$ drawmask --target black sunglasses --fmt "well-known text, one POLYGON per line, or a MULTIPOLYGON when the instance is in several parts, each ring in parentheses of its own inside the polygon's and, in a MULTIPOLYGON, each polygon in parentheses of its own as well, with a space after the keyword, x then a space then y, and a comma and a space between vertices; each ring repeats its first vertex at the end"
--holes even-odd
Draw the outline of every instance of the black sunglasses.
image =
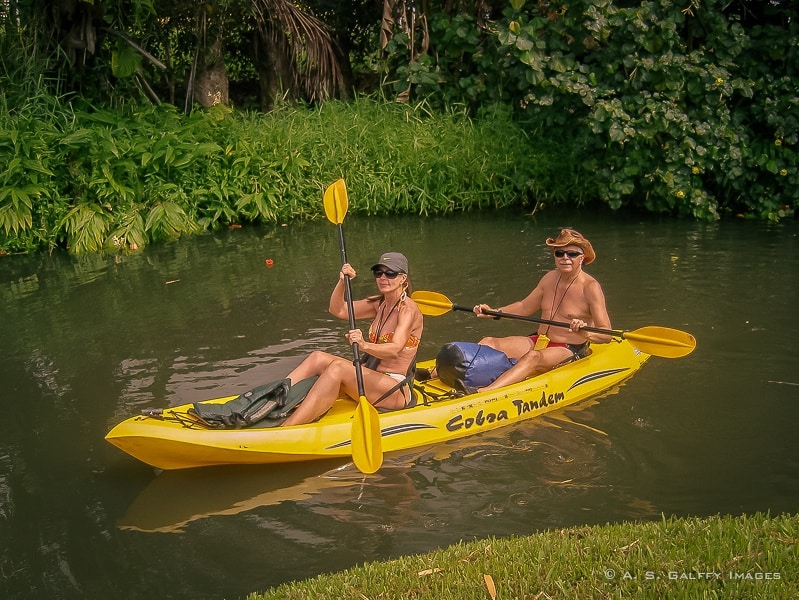
POLYGON ((383 274, 387 279, 395 279, 400 273, 392 271, 376 269, 372 271, 375 278, 376 279, 380 278, 383 274))
POLYGON ((573 259, 583 255, 583 253, 578 251, 564 250, 554 250, 554 256, 558 258, 562 258, 566 256, 573 259))

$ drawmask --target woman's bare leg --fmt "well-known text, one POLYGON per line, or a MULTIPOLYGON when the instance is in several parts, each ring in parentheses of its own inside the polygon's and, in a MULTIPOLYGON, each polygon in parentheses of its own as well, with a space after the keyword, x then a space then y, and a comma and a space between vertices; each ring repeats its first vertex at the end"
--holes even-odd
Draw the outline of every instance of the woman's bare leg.
MULTIPOLYGON (((301 371, 302 364, 288 376, 294 382, 293 376, 299 377, 296 381, 316 373, 310 367, 328 363, 306 397, 282 425, 294 425, 312 422, 331 408, 342 391, 354 399, 358 399, 358 388, 354 365, 348 360, 330 355, 313 357, 316 351, 306 360, 311 364, 301 371)), ((374 402, 396 385, 397 381, 385 374, 363 368, 364 394, 370 402, 374 402)), ((383 400, 379 406, 390 409, 404 407, 405 398, 403 389, 399 389, 383 400)))
POLYGON ((338 357, 322 351, 313 351, 293 370, 287 376, 293 384, 312 376, 319 375, 335 360, 345 360, 338 357))
MULTIPOLYGON (((323 370, 305 398, 290 416, 284 421, 283 426, 294 425, 312 422, 330 408, 338 397, 342 387, 342 379, 346 377, 346 370, 350 370, 354 374, 354 366, 341 358, 331 356, 332 359, 323 370)), ((294 382, 293 376, 297 376, 298 380, 317 374, 309 370, 301 370, 302 364, 290 374, 289 378, 294 382)), ((308 357, 309 359, 313 356, 316 352, 308 357)))

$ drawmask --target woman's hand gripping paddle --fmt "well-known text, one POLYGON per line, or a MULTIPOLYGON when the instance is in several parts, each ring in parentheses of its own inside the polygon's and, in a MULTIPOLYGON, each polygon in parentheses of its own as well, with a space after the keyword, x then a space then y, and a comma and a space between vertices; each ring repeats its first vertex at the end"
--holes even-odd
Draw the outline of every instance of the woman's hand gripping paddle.
MULTIPOLYGON (((658 326, 647 326, 633 331, 619 330, 611 330, 584 326, 584 330, 626 339, 637 349, 647 354, 667 358, 679 358, 691 353, 696 346, 696 341, 693 335, 679 330, 658 326)), ((472 308, 454 304, 444 295, 436 292, 424 291, 415 291, 411 297, 421 308, 423 314, 430 316, 440 316, 452 310, 473 312, 472 308)), ((553 326, 570 328, 570 323, 561 322, 494 311, 483 311, 483 313, 491 316, 536 322, 553 326)))
MULTIPOLYGON (((364 392, 363 376, 358 343, 352 344, 359 397, 352 424, 351 438, 353 462, 362 473, 374 473, 381 467, 383 460, 381 431, 377 410, 367 399, 364 392)), ((344 179, 339 179, 328 187, 324 194, 324 210, 329 221, 338 227, 342 264, 347 263, 343 229, 343 221, 348 208, 348 198, 344 179)), ((345 298, 348 310, 350 331, 356 328, 350 280, 349 276, 345 276, 345 298)))

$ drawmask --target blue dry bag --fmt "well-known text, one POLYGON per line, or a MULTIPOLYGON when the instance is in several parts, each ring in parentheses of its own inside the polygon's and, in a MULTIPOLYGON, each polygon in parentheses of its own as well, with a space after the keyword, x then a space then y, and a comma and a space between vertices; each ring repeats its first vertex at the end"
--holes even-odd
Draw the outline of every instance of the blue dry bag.
POLYGON ((478 388, 486 386, 491 383, 504 372, 514 365, 516 361, 508 358, 505 354, 488 346, 470 342, 452 342, 444 345, 440 350, 436 358, 436 368, 438 377, 441 381, 457 390, 467 393, 473 393, 478 388))

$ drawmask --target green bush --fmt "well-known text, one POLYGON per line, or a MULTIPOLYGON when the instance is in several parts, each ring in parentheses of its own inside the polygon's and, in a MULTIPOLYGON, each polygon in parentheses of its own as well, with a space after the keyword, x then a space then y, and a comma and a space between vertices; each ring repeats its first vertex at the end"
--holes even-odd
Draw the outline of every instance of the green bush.
POLYGON ((37 112, 37 104, 17 113, 0 114, 0 246, 6 253, 65 246, 73 253, 138 249, 149 242, 249 222, 279 222, 320 217, 323 191, 334 180, 343 176, 348 184, 352 212, 370 215, 409 213, 423 215, 512 206, 528 196, 562 202, 570 192, 556 177, 558 158, 553 149, 532 141, 506 110, 487 111, 477 120, 462 112, 432 112, 424 104, 409 106, 363 98, 351 103, 329 102, 317 108, 282 107, 267 115, 234 112, 222 106, 184 116, 170 106, 126 106, 119 109, 78 109, 67 103, 55 103, 57 109, 37 112))
POLYGON ((576 2, 557 17, 515 13, 500 34, 501 43, 527 67, 525 75, 530 84, 524 100, 530 110, 558 126, 569 128, 585 151, 582 167, 599 174, 601 196, 613 209, 630 204, 653 212, 716 219, 725 214, 737 214, 775 220, 792 215, 799 206, 799 176, 796 171, 799 100, 790 64, 797 65, 797 32, 795 20, 784 27, 743 28, 736 15, 724 15, 718 2, 693 2, 686 7, 665 1, 644 2, 625 9, 620 2, 576 2))
POLYGON ((743 27, 740 16, 724 10, 730 5, 709 0, 680 5, 664 0, 632 4, 607 0, 572 2, 556 13, 542 11, 541 4, 508 11, 498 36, 502 46, 523 64, 528 87, 524 102, 529 112, 565 132, 585 151, 581 167, 599 176, 601 198, 613 208, 630 205, 661 213, 716 219, 727 213, 775 220, 792 215, 799 205, 798 138, 799 99, 795 87, 799 40, 796 19, 777 24, 743 27))
POLYGON ((437 108, 459 103, 472 109, 496 101, 518 107, 537 136, 571 146, 570 176, 579 181, 577 196, 583 200, 600 199, 613 209, 628 207, 643 211, 712 220, 731 214, 776 221, 793 215, 799 206, 799 153, 799 94, 797 88, 799 57, 799 12, 793 2, 749 3, 692 0, 680 5, 667 0, 628 2, 621 0, 576 0, 568 3, 510 0, 503 16, 483 29, 471 16, 438 13, 430 16, 430 50, 409 63, 408 37, 398 33, 387 48, 387 64, 395 78, 394 91, 410 90, 411 98, 426 98, 437 108))

